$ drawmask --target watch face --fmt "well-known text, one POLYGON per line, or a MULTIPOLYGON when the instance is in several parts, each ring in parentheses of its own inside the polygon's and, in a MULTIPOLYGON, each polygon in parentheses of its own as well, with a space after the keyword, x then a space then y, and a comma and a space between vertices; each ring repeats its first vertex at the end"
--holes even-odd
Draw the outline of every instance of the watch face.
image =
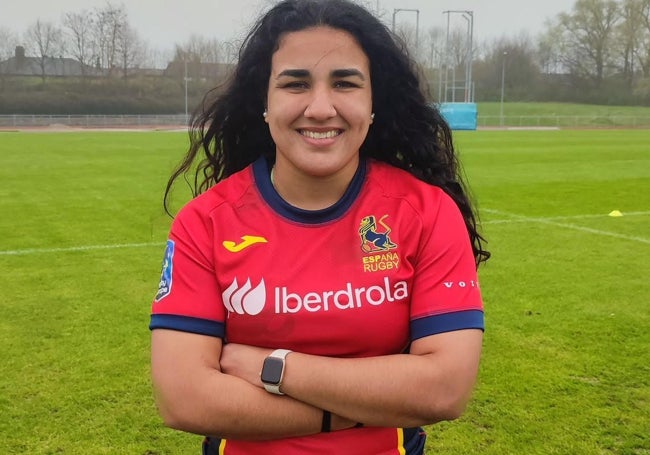
POLYGON ((284 362, 282 359, 271 357, 267 357, 264 361, 261 375, 261 379, 263 383, 269 384, 276 385, 280 384, 282 377, 284 362))

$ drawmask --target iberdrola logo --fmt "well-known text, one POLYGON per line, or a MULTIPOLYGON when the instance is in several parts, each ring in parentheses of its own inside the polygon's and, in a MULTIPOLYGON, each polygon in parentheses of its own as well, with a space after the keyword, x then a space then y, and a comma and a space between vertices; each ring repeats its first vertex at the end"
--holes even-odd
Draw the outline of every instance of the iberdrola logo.
POLYGON ((397 304, 408 301, 409 292, 407 281, 392 281, 387 275, 366 286, 354 286, 350 281, 338 288, 321 290, 304 290, 300 292, 295 292, 284 286, 271 287, 269 296, 266 295, 267 287, 263 278, 258 285, 252 286, 250 277, 241 285, 237 278, 222 292, 223 304, 230 313, 240 315, 257 316, 263 311, 268 301, 270 310, 277 314, 295 314, 303 311, 313 313, 320 312, 353 310, 364 307, 375 307, 387 304, 397 304))
POLYGON ((228 311, 242 315, 246 314, 254 316, 260 313, 264 308, 266 301, 266 288, 263 278, 260 282, 254 289, 249 278, 244 285, 240 286, 235 278, 231 285, 222 293, 223 303, 228 311))

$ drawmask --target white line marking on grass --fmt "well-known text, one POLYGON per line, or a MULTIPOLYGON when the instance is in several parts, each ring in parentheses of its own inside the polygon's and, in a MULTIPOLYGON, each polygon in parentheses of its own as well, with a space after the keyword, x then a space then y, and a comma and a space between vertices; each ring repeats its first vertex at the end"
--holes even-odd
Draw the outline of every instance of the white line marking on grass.
MULTIPOLYGON (((481 209, 478 211, 500 215, 509 216, 514 218, 491 220, 482 222, 482 224, 488 225, 489 224, 500 224, 518 222, 529 222, 533 220, 559 221, 564 220, 577 220, 582 219, 605 218, 610 216, 607 214, 590 214, 567 216, 543 217, 524 217, 519 215, 507 213, 495 210, 487 209, 481 209)), ((624 212, 622 216, 646 216, 650 215, 650 211, 639 211, 635 212, 624 212)))
MULTIPOLYGON (((650 244, 650 240, 642 237, 632 236, 580 226, 572 224, 558 222, 554 220, 575 219, 581 219, 601 217, 605 217, 609 215, 583 215, 564 217, 528 217, 496 210, 488 209, 482 209, 483 212, 510 217, 509 219, 503 220, 497 220, 485 222, 482 224, 496 224, 518 222, 527 222, 543 224, 570 229, 576 230, 593 234, 606 236, 643 243, 650 244)), ((626 212, 623 216, 629 216, 650 215, 650 212, 626 212)))
POLYGON ((104 250, 147 247, 156 246, 164 246, 164 243, 158 242, 150 242, 148 243, 116 244, 108 245, 94 245, 59 248, 38 248, 15 250, 10 250, 0 251, 0 256, 11 256, 26 255, 51 253, 66 252, 87 251, 104 250))
MULTIPOLYGON (((510 217, 508 219, 484 221, 481 224, 487 225, 492 224, 502 224, 518 222, 528 222, 544 224, 587 232, 593 234, 602 235, 650 244, 650 239, 620 234, 564 223, 557 222, 557 220, 600 218, 608 216, 608 215, 601 214, 548 217, 528 217, 524 216, 491 209, 481 209, 483 212, 510 217)), ((163 242, 149 242, 147 243, 115 244, 109 245, 95 245, 55 248, 37 248, 14 250, 0 250, 0 256, 13 256, 65 252, 88 251, 150 247, 156 246, 157 247, 164 246, 163 242)), ((624 212, 624 216, 639 216, 650 215, 650 211, 640 211, 636 212, 624 212)))

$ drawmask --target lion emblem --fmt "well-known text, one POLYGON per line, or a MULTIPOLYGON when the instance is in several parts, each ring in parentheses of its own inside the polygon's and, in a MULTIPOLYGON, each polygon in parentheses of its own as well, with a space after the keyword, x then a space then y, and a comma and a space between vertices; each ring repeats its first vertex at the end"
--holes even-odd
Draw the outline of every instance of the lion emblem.
POLYGON ((361 239, 361 248, 365 253, 369 253, 383 251, 388 251, 396 248, 398 246, 391 241, 389 235, 392 229, 383 221, 389 215, 383 215, 377 223, 375 216, 370 215, 363 218, 360 223, 359 232, 361 239), (382 230, 378 230, 378 225, 381 226, 382 230))

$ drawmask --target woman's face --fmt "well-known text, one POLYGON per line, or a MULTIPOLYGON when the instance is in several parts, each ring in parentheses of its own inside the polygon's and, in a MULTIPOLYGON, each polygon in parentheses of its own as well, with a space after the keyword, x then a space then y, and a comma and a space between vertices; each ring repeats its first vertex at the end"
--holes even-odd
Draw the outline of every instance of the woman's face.
POLYGON ((278 49, 273 55, 268 91, 266 121, 269 125, 271 135, 276 145, 276 167, 282 167, 284 175, 297 173, 305 177, 321 177, 337 175, 352 177, 357 167, 359 158, 359 149, 365 138, 372 120, 372 96, 369 63, 368 58, 354 38, 346 31, 320 26, 286 34, 281 38, 278 49))

